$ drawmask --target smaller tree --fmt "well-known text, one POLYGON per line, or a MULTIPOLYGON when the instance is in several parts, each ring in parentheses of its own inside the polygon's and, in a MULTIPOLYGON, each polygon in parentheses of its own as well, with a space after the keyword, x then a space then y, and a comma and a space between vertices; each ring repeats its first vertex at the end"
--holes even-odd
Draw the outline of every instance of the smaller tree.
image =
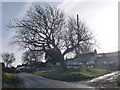
POLYGON ((1 55, 2 59, 6 67, 10 67, 13 62, 15 61, 15 57, 14 53, 4 53, 2 54, 1 55))
POLYGON ((44 54, 43 52, 35 51, 27 51, 23 53, 22 58, 23 63, 25 63, 29 65, 35 64, 34 65, 35 67, 38 62, 41 62, 42 59, 44 54))

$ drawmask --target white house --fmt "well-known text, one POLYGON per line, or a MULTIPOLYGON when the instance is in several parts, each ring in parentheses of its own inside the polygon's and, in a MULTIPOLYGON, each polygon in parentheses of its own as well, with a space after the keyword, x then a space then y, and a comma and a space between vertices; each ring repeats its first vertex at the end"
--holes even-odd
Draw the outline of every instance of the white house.
POLYGON ((96 49, 94 52, 81 54, 76 55, 75 57, 71 59, 67 59, 66 61, 66 65, 73 65, 78 66, 86 63, 87 64, 94 64, 97 57, 97 54, 96 49))

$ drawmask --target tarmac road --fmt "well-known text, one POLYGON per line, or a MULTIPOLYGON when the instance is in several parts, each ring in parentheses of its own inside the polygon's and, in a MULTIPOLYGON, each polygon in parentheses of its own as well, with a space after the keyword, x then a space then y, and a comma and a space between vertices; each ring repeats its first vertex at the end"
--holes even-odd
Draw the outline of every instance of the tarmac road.
POLYGON ((84 90, 97 90, 95 88, 82 84, 78 84, 72 83, 61 81, 53 80, 46 78, 42 77, 27 73, 19 73, 18 76, 20 78, 22 78, 24 86, 24 88, 87 88, 84 90))

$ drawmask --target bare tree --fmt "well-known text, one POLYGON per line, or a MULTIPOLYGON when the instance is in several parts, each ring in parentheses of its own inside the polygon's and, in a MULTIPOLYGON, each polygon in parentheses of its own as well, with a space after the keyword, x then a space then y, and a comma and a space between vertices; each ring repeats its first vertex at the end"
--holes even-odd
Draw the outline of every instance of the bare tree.
POLYGON ((51 58, 53 59, 51 60, 56 60, 56 62, 59 62, 61 66, 65 71, 66 67, 64 60, 64 56, 68 53, 78 48, 79 46, 82 47, 82 44, 88 43, 92 38, 90 33, 89 32, 86 28, 86 27, 82 22, 77 19, 69 18, 68 23, 67 21, 64 12, 57 8, 54 8, 48 5, 44 6, 38 4, 36 5, 35 5, 29 10, 24 18, 15 20, 14 23, 10 24, 10 27, 15 29, 17 34, 14 38, 14 43, 21 46, 25 48, 29 48, 30 51, 43 51, 46 53, 46 57, 51 58), (64 51, 63 53, 60 51, 64 51))
POLYGON ((1 54, 2 59, 6 66, 6 67, 10 67, 13 62, 15 61, 15 57, 14 53, 5 53, 1 54))

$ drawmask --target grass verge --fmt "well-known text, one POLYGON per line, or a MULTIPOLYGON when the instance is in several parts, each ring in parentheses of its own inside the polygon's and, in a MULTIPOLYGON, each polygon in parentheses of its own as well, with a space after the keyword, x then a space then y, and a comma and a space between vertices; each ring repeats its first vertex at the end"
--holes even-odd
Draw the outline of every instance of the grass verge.
POLYGON ((2 76, 2 88, 22 88, 23 87, 21 83, 21 79, 18 78, 17 74, 13 73, 4 73, 3 71, 2 76))
POLYGON ((74 69, 70 69, 65 71, 58 70, 54 70, 40 71, 36 71, 31 73, 39 76, 41 76, 46 77, 52 79, 66 81, 70 82, 79 81, 85 80, 100 76, 105 74, 109 72, 109 71, 101 69, 91 68, 82 67, 81 69, 76 69, 78 70, 74 69))

